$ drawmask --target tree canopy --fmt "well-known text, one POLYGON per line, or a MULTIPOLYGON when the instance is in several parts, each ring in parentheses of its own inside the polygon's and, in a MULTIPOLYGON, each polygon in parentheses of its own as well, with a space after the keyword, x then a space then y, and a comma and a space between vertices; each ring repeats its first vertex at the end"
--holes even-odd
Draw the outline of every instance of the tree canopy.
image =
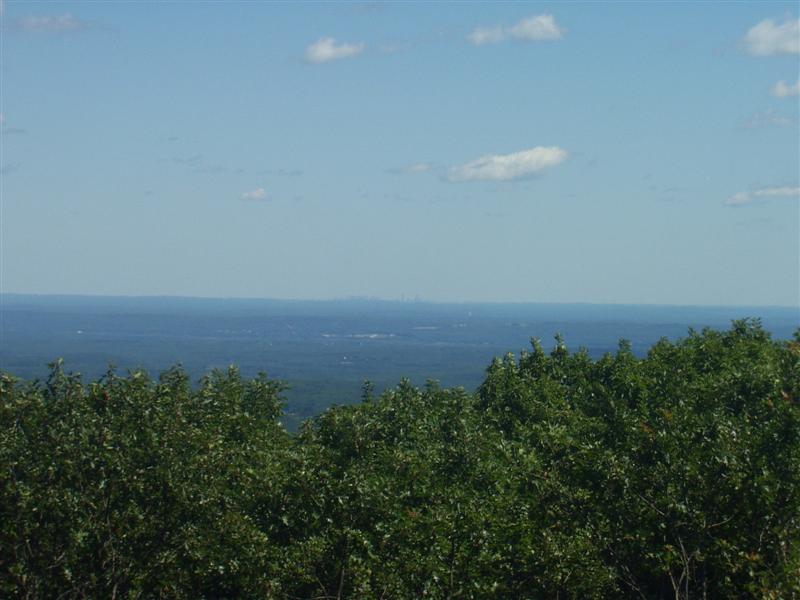
POLYGON ((800 331, 789 341, 774 341, 757 321, 738 321, 727 331, 692 331, 680 342, 660 341, 641 359, 622 341, 618 351, 594 361, 585 350, 570 352, 561 338, 549 354, 535 339, 529 352, 495 359, 477 393, 439 387, 434 381, 419 389, 405 381, 377 397, 367 384, 360 404, 333 407, 290 434, 280 424, 283 385, 264 376, 245 381, 235 368, 209 373, 195 387, 178 367, 153 380, 145 372, 114 373, 88 384, 56 362, 47 381, 22 381, 0 374, 0 594, 14 598, 645 598, 799 598, 800 587, 800 331))

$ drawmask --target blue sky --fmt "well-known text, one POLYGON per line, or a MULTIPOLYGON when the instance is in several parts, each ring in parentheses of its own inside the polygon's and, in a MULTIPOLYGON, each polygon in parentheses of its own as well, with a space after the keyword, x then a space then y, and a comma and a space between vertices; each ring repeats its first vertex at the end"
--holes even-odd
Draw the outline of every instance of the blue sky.
POLYGON ((50 3, 4 1, 2 19, 2 292, 290 298, 413 297, 437 301, 597 302, 796 306, 800 304, 800 84, 800 28, 796 3, 408 3, 114 2, 50 3))

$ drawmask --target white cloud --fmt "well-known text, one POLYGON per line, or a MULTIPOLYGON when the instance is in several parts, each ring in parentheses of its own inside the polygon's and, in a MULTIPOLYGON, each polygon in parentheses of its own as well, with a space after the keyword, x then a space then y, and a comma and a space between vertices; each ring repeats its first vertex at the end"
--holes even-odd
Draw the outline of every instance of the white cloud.
POLYGON ((245 192, 241 194, 241 199, 246 200, 261 200, 266 199, 268 194, 264 188, 260 187, 255 189, 245 192))
POLYGON ((498 43, 510 38, 526 41, 549 41, 561 39, 565 30, 559 26, 553 16, 548 14, 542 14, 523 19, 511 26, 478 27, 466 36, 473 45, 482 45, 490 43, 498 43))
POLYGON ((30 16, 20 18, 17 22, 19 28, 24 31, 36 33, 49 32, 53 32, 57 33, 83 30, 89 28, 89 23, 77 18, 70 14, 66 14, 58 16, 52 15, 30 16))
POLYGON ((477 28, 468 35, 467 38, 473 45, 482 45, 490 43, 495 43, 503 41, 506 37, 506 33, 502 26, 490 27, 492 28, 481 27, 477 28))
POLYGON ((558 25, 552 15, 539 15, 524 19, 520 21, 508 30, 511 36, 518 39, 529 41, 541 41, 562 39, 563 31, 558 25))
POLYGON ((728 206, 740 206, 749 204, 758 199, 783 198, 800 198, 800 187, 781 186, 777 187, 772 187, 762 188, 751 191, 738 192, 726 200, 724 204, 728 206))
POLYGON ((746 50, 754 56, 768 56, 778 54, 800 54, 800 19, 788 19, 782 24, 777 24, 773 19, 766 19, 757 24, 747 32, 742 40, 746 50))
POLYGON ((397 175, 414 175, 432 172, 436 168, 433 164, 425 162, 419 162, 417 163, 410 164, 400 167, 388 168, 385 172, 397 175))
POLYGON ((335 39, 330 37, 320 39, 306 48, 305 57, 308 62, 319 64, 335 60, 353 57, 361 53, 365 47, 364 43, 352 44, 343 43, 337 44, 335 39))
POLYGON ((752 129, 766 127, 791 127, 795 122, 793 118, 779 113, 772 108, 762 112, 756 113, 741 124, 745 129, 752 129))
POLYGON ((470 181, 483 180, 504 181, 524 178, 535 174, 544 169, 556 166, 566 160, 568 152, 558 147, 545 147, 539 146, 531 149, 505 155, 487 155, 462 165, 453 167, 449 170, 448 177, 449 181, 470 181))
POLYGON ((738 192, 729 198, 725 201, 725 205, 730 206, 739 206, 750 203, 752 200, 751 194, 748 192, 738 192))
POLYGON ((782 80, 776 83, 772 90, 772 95, 782 98, 800 95, 800 78, 795 84, 789 84, 782 80))
POLYGON ((800 196, 800 187, 792 187, 784 186, 782 187, 774 187, 758 189, 752 193, 756 197, 795 197, 800 196))

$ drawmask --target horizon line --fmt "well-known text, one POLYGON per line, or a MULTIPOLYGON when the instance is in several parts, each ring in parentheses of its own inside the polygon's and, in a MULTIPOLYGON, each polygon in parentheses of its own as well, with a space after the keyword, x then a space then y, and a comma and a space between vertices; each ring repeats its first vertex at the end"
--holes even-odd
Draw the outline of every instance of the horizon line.
POLYGON ((154 300, 162 299, 179 300, 255 301, 276 302, 331 303, 336 302, 368 302, 410 305, 503 305, 531 305, 598 306, 626 306, 674 308, 706 308, 727 309, 748 308, 793 310, 800 312, 800 306, 772 304, 705 304, 691 303, 683 304, 636 302, 561 301, 509 300, 437 300, 425 299, 418 296, 409 299, 389 298, 374 296, 361 296, 357 295, 325 298, 303 298, 295 297, 289 298, 254 296, 197 296, 177 294, 104 294, 4 292, 0 291, 0 298, 11 296, 46 298, 66 297, 71 298, 80 298, 154 300))

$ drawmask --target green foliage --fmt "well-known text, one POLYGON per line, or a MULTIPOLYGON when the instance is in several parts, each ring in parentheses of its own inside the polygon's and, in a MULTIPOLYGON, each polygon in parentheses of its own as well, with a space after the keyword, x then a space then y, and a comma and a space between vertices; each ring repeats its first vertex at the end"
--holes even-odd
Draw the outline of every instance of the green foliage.
POLYGON ((121 378, 110 371, 102 380, 87 386, 56 363, 47 383, 22 384, 2 375, 0 463, 4 477, 0 499, 3 595, 25 597, 183 597, 255 595, 267 591, 262 573, 275 561, 270 554, 269 529, 258 522, 284 478, 282 463, 271 460, 287 445, 286 436, 274 420, 280 411, 279 385, 264 378, 244 383, 235 369, 210 374, 194 392, 180 369, 164 373, 157 383, 140 371, 121 378))
POLYGON ((235 369, 209 374, 195 390, 179 368, 166 372, 156 382, 140 371, 121 378, 114 373, 87 385, 55 363, 49 381, 26 383, 0 375, 0 594, 10 597, 331 598, 799 598, 800 587, 800 331, 794 341, 773 342, 758 322, 740 321, 727 332, 704 330, 675 344, 663 339, 640 360, 623 341, 617 353, 595 361, 584 351, 571 354, 561 338, 549 355, 535 339, 530 352, 495 360, 476 395, 430 383, 422 390, 405 381, 377 398, 366 381, 361 404, 330 408, 291 436, 279 425, 282 385, 264 377, 244 382, 235 369))

